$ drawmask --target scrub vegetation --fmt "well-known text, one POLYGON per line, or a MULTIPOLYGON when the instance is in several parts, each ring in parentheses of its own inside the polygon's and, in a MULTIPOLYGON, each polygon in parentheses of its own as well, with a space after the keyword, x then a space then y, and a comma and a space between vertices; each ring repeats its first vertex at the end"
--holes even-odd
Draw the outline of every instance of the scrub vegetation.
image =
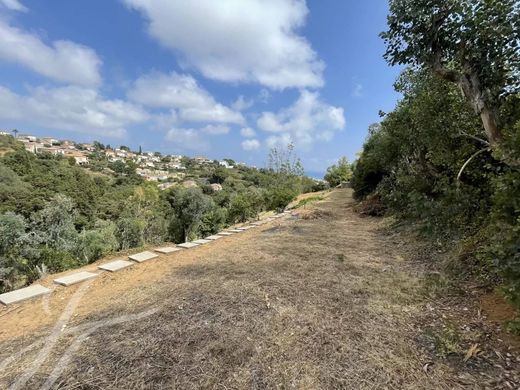
POLYGON ((11 136, 0 136, 0 147, 5 153, 0 159, 0 293, 21 287, 48 273, 52 273, 87 264, 117 251, 165 242, 178 243, 216 233, 227 226, 256 218, 262 211, 283 210, 298 194, 323 189, 323 185, 303 175, 303 169, 291 146, 286 150, 276 149, 271 152, 268 168, 258 169, 243 166, 227 169, 215 163, 201 165, 188 158, 184 159, 188 178, 196 184, 188 189, 179 184, 161 192, 155 182, 146 182, 135 172, 135 164, 120 162, 115 166, 99 158, 94 159, 91 168, 79 167, 70 159, 43 153, 35 154, 28 152, 11 136), (210 186, 215 182, 223 189, 216 191, 210 186), (99 171, 99 165, 105 165, 113 169, 99 171))
MULTIPOLYGON (((451 250, 450 262, 436 266, 461 280, 476 279, 480 285, 490 289, 497 286, 518 310, 520 306, 520 72, 519 64, 520 9, 514 0, 485 1, 478 0, 442 2, 395 0, 390 2, 389 29, 381 34, 387 45, 386 59, 391 63, 407 65, 394 85, 396 90, 403 95, 393 112, 381 113, 382 121, 371 126, 361 154, 355 164, 351 183, 355 197, 367 206, 363 211, 379 215, 383 212, 420 233, 423 240, 442 252, 451 250)), ((511 329, 520 331, 519 320, 508 323, 511 329)))

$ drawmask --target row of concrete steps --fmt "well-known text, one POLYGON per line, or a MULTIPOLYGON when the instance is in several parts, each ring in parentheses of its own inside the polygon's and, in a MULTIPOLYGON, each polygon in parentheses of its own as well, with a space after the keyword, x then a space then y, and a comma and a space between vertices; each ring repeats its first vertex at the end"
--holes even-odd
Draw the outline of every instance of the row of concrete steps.
MULTIPOLYGON (((258 227, 275 219, 280 218, 291 212, 287 211, 263 220, 249 224, 249 225, 227 230, 205 238, 171 246, 155 248, 154 252, 150 251, 146 251, 128 256, 129 260, 119 259, 98 266, 99 271, 116 272, 125 269, 139 263, 151 260, 159 257, 159 253, 167 255, 179 251, 192 248, 210 243, 221 238, 244 232, 250 229, 258 227)), ((0 295, 0 304, 9 305, 19 303, 34 298, 40 297, 50 293, 54 290, 37 284, 31 286, 5 293, 0 295)), ((73 285, 95 278, 100 274, 93 272, 81 271, 55 279, 54 283, 67 287, 73 285)))

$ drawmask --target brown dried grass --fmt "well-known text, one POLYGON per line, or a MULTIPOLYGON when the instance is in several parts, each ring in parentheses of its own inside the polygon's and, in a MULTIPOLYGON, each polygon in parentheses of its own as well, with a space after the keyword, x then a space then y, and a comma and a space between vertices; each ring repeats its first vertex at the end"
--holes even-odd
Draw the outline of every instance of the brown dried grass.
MULTIPOLYGON (((141 307, 119 304, 111 310, 91 315, 84 322, 142 310, 151 305, 161 308, 157 314, 141 320, 104 329, 86 341, 54 386, 65 389, 157 389, 162 388, 269 389, 273 388, 326 389, 431 389, 480 388, 478 374, 461 375, 439 361, 425 372, 423 368, 432 358, 417 344, 417 318, 422 316, 423 298, 418 295, 418 277, 401 258, 400 238, 380 231, 380 220, 369 217, 361 218, 353 213, 349 190, 339 190, 332 193, 328 201, 318 204, 313 214, 327 217, 290 219, 275 222, 275 227, 252 233, 251 239, 220 246, 173 270, 154 286, 125 292, 141 307)), ((29 383, 28 388, 37 388, 52 369, 52 358, 29 383)), ((16 369, 3 377, 4 383, 10 383, 18 373, 16 369)), ((65 339, 53 358, 58 358, 67 344, 65 339)))

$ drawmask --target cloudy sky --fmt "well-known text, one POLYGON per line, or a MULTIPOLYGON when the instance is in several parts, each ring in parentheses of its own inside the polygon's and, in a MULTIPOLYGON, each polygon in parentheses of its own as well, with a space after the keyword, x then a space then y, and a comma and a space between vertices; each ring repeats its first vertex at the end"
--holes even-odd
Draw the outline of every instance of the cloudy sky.
POLYGON ((399 69, 388 67, 382 58, 384 47, 377 34, 385 28, 387 0, 217 0, 54 0, 50 2, 22 0, 0 0, 0 129, 18 128, 22 132, 85 141, 99 140, 113 146, 126 145, 147 150, 222 158, 228 157, 263 167, 269 148, 294 143, 307 171, 316 175, 344 154, 352 161, 362 145, 368 125, 378 120, 378 110, 391 110, 398 97, 391 88, 399 69))

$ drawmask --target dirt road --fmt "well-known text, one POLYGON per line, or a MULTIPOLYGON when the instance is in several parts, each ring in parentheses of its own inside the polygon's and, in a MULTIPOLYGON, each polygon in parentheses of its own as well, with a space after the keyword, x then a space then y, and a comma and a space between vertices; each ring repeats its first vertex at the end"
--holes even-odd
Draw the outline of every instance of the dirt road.
POLYGON ((0 310, 0 388, 128 389, 137 388, 299 389, 441 389, 486 387, 478 372, 432 360, 421 339, 420 319, 424 316, 425 299, 419 292, 419 274, 406 260, 399 237, 382 229, 380 219, 360 217, 352 211, 352 202, 349 190, 338 190, 322 201, 292 217, 198 248, 173 254, 112 275, 106 274, 96 280, 74 288, 61 288, 47 299, 24 304, 12 311, 0 310))

